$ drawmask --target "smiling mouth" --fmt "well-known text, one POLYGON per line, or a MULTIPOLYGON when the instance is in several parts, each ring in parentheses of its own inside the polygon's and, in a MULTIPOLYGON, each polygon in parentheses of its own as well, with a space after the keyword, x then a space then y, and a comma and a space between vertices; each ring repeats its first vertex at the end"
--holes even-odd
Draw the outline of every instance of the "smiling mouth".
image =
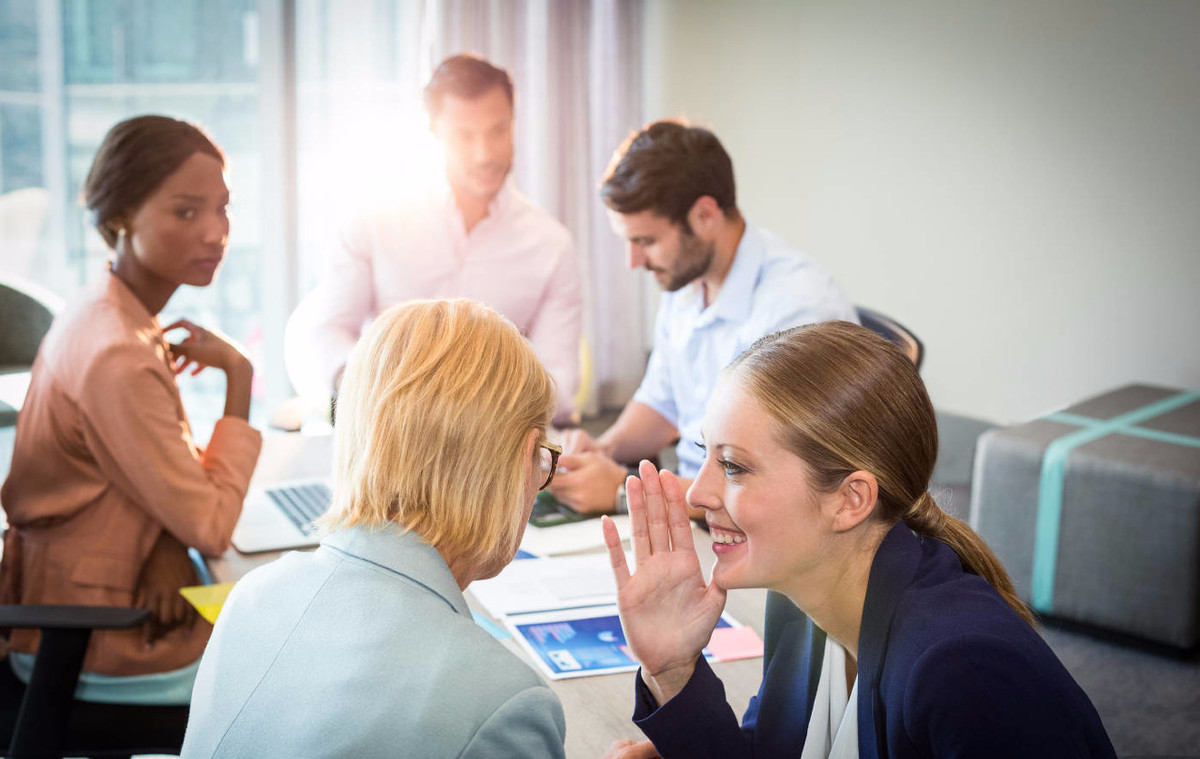
POLYGON ((710 535, 713 542, 726 545, 735 545, 743 543, 747 540, 744 533, 728 531, 721 528, 710 525, 710 535))

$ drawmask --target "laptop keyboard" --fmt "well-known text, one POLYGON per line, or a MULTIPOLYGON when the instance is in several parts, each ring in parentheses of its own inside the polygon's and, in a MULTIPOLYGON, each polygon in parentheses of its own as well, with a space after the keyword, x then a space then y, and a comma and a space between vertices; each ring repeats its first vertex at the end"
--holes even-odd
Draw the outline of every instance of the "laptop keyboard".
POLYGON ((328 487, 321 483, 307 484, 266 489, 266 493, 292 523, 307 537, 316 533, 317 529, 313 522, 327 510, 331 501, 331 495, 328 487))

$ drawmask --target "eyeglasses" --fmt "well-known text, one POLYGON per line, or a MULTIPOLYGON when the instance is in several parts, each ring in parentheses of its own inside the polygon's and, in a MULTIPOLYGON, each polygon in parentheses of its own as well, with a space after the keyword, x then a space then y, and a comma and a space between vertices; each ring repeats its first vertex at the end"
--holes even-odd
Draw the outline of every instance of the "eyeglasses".
POLYGON ((538 442, 539 450, 539 460, 541 468, 546 474, 546 478, 539 488, 539 491, 546 489, 550 484, 554 476, 557 466, 559 458, 563 450, 561 446, 546 441, 538 442))

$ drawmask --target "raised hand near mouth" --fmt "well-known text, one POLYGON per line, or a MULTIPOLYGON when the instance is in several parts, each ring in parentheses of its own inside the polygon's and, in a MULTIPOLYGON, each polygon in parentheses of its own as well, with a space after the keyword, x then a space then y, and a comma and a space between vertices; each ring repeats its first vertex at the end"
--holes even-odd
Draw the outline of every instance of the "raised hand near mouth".
POLYGON ((629 477, 626 484, 636 571, 630 574, 615 525, 607 518, 601 520, 617 587, 618 606, 626 640, 642 667, 641 676, 661 706, 681 691, 690 679, 697 659, 711 636, 725 604, 726 591, 712 583, 705 583, 694 544, 683 490, 676 476, 668 471, 657 472, 652 464, 644 460, 639 467, 639 477, 629 477))

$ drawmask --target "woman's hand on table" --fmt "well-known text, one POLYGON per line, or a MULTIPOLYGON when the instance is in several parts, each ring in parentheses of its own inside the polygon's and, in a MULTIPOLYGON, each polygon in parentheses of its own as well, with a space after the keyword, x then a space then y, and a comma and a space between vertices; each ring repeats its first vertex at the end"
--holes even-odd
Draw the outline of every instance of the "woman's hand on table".
POLYGON ((705 583, 695 548, 683 490, 676 476, 668 471, 657 472, 651 463, 643 461, 639 468, 640 478, 630 477, 626 483, 636 570, 631 576, 615 525, 604 518, 603 528, 617 587, 618 606, 627 643, 642 666, 642 676, 661 706, 683 689, 694 671, 695 662, 710 639, 725 604, 726 592, 714 583, 705 583))
POLYGON ((629 740, 617 740, 611 746, 603 759, 661 759, 650 740, 637 741, 629 740))

